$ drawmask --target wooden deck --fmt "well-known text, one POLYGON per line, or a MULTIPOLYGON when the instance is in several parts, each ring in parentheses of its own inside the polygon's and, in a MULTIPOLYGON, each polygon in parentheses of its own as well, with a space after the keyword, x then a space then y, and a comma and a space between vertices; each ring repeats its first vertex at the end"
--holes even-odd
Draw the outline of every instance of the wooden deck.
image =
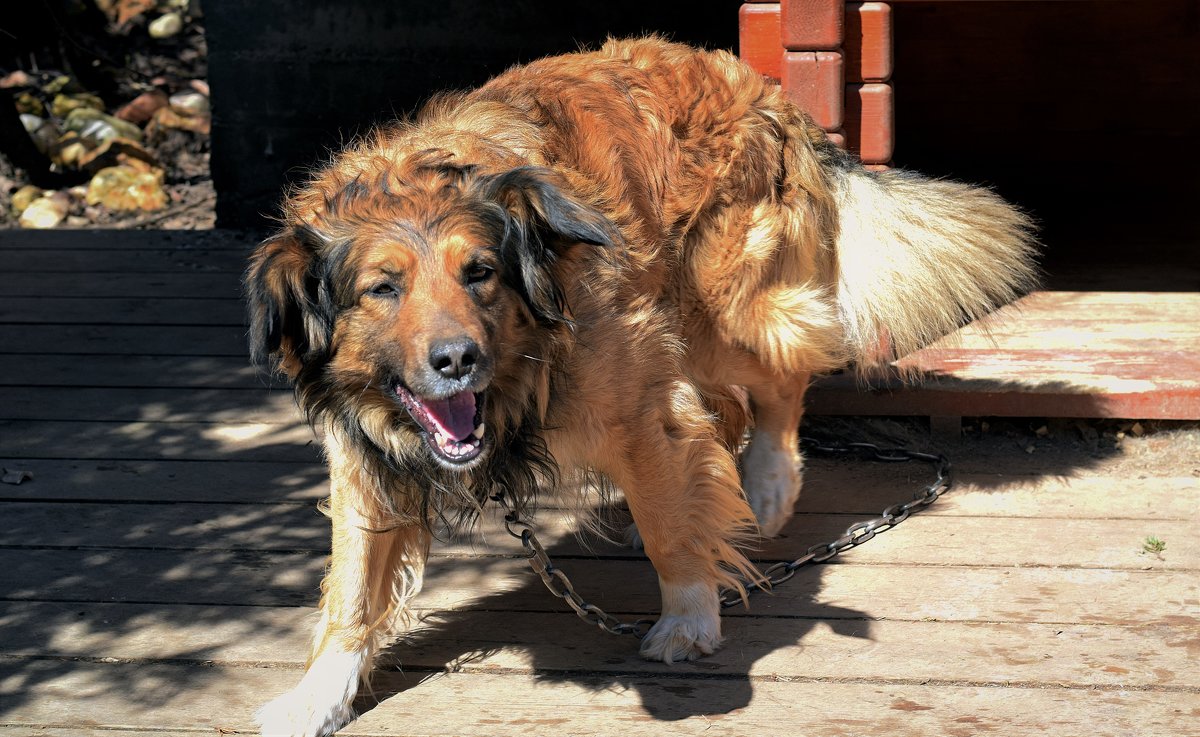
MULTIPOLYGON (((416 630, 390 652, 347 735, 759 735, 786 731, 796 735, 1194 735, 1200 732, 1200 431, 1178 430, 1125 439, 1121 453, 1092 448, 1070 426, 1051 424, 1048 436, 1018 429, 973 436, 946 448, 960 469, 958 487, 934 507, 830 564, 805 570, 777 592, 725 617, 726 647, 712 658, 672 667, 639 661, 635 642, 589 629, 543 590, 507 536, 489 521, 483 539, 436 546, 416 630), (1142 550, 1149 535, 1167 543, 1158 555, 1142 550)), ((253 708, 296 683, 301 673, 327 546, 327 524, 314 507, 327 488, 310 432, 299 423, 288 390, 269 385, 246 364, 237 284, 248 243, 223 233, 6 233, 0 243, 0 467, 34 474, 30 482, 0 485, 0 736, 117 737, 249 733, 253 708)), ((789 559, 906 495, 926 480, 925 468, 813 460, 797 519, 758 555, 763 560, 789 559)), ((624 618, 652 614, 657 606, 653 571, 636 553, 599 542, 586 551, 554 513, 541 515, 546 538, 584 595, 624 618)))

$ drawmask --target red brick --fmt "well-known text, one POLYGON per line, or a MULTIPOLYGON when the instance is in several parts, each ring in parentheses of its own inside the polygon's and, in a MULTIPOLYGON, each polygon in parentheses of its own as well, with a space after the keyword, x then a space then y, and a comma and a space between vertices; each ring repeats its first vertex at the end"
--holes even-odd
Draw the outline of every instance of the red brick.
POLYGON ((893 32, 891 6, 880 2, 860 2, 846 4, 844 51, 847 82, 882 82, 890 79, 893 71, 893 32))
POLYGON ((845 98, 845 131, 849 150, 857 153, 865 164, 887 164, 893 156, 895 136, 893 91, 891 85, 882 83, 846 85, 845 98))
POLYGON ((781 5, 782 41, 785 48, 796 51, 837 50, 842 46, 846 11, 845 0, 782 0, 781 5))
POLYGON ((845 110, 844 99, 845 93, 843 57, 838 52, 785 52, 782 73, 782 87, 788 98, 812 116, 817 125, 828 131, 842 128, 845 110))
POLYGON ((776 81, 781 78, 782 61, 784 51, 781 39, 780 12, 780 3, 744 3, 739 10, 739 56, 760 73, 776 81))

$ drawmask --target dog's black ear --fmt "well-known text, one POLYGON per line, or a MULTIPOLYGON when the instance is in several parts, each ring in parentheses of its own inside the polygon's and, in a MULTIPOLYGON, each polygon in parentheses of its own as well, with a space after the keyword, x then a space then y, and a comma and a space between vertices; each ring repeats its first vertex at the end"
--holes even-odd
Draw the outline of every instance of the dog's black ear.
POLYGON ((484 198, 501 206, 506 214, 501 250, 506 266, 520 278, 516 286, 538 320, 544 323, 567 323, 565 299, 559 281, 562 275, 559 266, 581 244, 603 247, 618 246, 622 241, 619 229, 603 213, 567 193, 560 177, 550 169, 527 166, 483 177, 479 180, 484 198))
MULTIPOLYGON (((540 167, 526 166, 516 168, 500 174, 484 177, 483 182, 488 198, 499 202, 516 216, 543 231, 539 234, 545 241, 547 236, 566 245, 582 243, 600 246, 614 246, 622 240, 616 226, 601 212, 566 193, 561 177, 552 170, 540 167)), ((544 243, 550 247, 556 244, 544 243)))
POLYGON ((323 238, 311 228, 298 226, 286 230, 262 242, 253 254, 245 278, 245 289, 248 305, 250 354, 253 360, 260 365, 272 361, 274 367, 294 379, 300 371, 306 357, 315 352, 323 351, 328 347, 331 332, 327 313, 328 301, 316 272, 323 238))

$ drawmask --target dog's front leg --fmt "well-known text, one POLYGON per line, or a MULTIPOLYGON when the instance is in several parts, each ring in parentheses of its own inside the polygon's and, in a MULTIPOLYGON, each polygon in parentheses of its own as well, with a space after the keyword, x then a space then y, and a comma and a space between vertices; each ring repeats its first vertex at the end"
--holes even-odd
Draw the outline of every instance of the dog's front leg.
POLYGON ((804 412, 804 397, 809 377, 807 373, 789 380, 779 380, 774 383, 748 385, 754 408, 755 426, 752 438, 742 457, 744 473, 743 486, 764 537, 775 537, 791 517, 801 491, 803 460, 798 443, 798 429, 804 412))
POLYGON ((262 707, 256 715, 264 736, 313 737, 332 734, 354 718, 351 704, 361 683, 370 671, 373 656, 410 599, 419 591, 429 548, 429 534, 419 523, 399 526, 381 515, 362 512, 373 507, 352 474, 339 474, 336 463, 332 463, 331 517, 333 521, 332 562, 322 584, 321 612, 306 672, 298 686, 262 707))
POLYGON ((734 459, 719 439, 697 393, 681 381, 665 406, 656 407, 661 422, 632 422, 616 428, 621 460, 609 473, 623 489, 646 553, 658 573, 662 599, 662 616, 642 641, 641 654, 648 659, 670 662, 693 659, 712 653, 721 643, 718 590, 722 586, 738 586, 734 570, 751 576, 752 567, 736 546, 754 529, 754 517, 741 491, 734 459))

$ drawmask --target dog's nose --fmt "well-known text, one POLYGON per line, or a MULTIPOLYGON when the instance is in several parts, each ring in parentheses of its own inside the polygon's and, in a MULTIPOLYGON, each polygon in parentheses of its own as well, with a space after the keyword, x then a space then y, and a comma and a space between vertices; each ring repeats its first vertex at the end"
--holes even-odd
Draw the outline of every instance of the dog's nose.
POLYGON ((479 346, 471 338, 462 337, 454 339, 437 342, 430 348, 429 361, 433 369, 443 376, 449 379, 460 379, 471 374, 479 359, 479 346))

